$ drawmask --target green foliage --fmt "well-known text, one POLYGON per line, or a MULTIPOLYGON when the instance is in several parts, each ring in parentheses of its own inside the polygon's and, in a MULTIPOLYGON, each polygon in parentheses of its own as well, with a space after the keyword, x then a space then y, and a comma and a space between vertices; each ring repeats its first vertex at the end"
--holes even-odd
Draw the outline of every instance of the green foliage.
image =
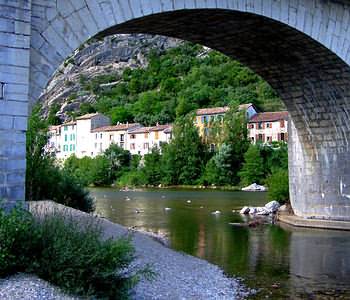
POLYGON ((56 117, 56 113, 60 110, 60 106, 58 104, 54 104, 50 107, 49 112, 47 119, 47 124, 50 125, 60 125, 61 123, 61 121, 57 115, 56 117))
POLYGON ((94 110, 108 115, 112 120, 114 125, 118 122, 138 122, 148 125, 158 122, 162 124, 174 122, 176 117, 183 116, 197 108, 228 105, 233 101, 237 101, 239 104, 253 102, 258 108, 278 110, 283 108, 282 103, 276 94, 269 85, 253 72, 239 63, 226 56, 215 51, 211 51, 206 55, 201 55, 205 49, 201 46, 188 43, 184 43, 179 46, 160 53, 154 50, 149 53, 148 64, 144 69, 125 69, 122 75, 112 74, 99 75, 89 80, 86 76, 81 75, 80 82, 82 89, 94 93, 97 99, 93 106, 94 110), (106 88, 101 86, 101 84, 109 83, 119 81, 115 86, 106 88))
POLYGON ((264 179, 264 167, 263 160, 260 154, 260 150, 258 145, 250 145, 250 146, 247 152, 245 153, 244 158, 244 163, 242 169, 239 173, 240 178, 243 185, 249 185, 253 183, 256 183, 261 184, 263 179, 264 179))
POLYGON ((74 154, 65 160, 63 169, 67 174, 86 186, 90 185, 101 186, 106 186, 111 184, 125 172, 129 170, 131 157, 129 151, 124 150, 114 143, 102 154, 94 158, 87 157, 77 158, 74 154))
POLYGON ((144 158, 144 168, 142 169, 143 177, 146 183, 150 185, 159 185, 161 181, 162 177, 161 156, 160 152, 158 148, 152 148, 152 149, 151 153, 145 155, 144 158))
POLYGON ((162 157, 163 183, 174 185, 183 184, 185 185, 192 184, 200 178, 204 165, 207 159, 207 153, 206 148, 201 141, 196 126, 195 128, 191 117, 179 118, 173 127, 173 138, 169 144, 165 145, 162 149, 163 153, 162 157))
POLYGON ((35 231, 35 227, 32 216, 26 211, 19 208, 14 209, 9 213, 5 213, 0 207, 0 278, 19 272, 25 272, 33 262, 37 255, 38 241, 39 236, 35 231))
POLYGON ((62 204, 88 212, 94 210, 93 200, 89 195, 88 191, 84 189, 83 182, 80 182, 77 177, 73 177, 70 173, 61 170, 56 164, 54 157, 50 156, 44 149, 48 139, 47 128, 47 123, 40 118, 40 107, 35 107, 29 119, 28 126, 26 144, 26 158, 27 162, 26 175, 26 199, 30 201, 37 200, 49 199, 62 204))
POLYGON ((128 299, 130 289, 137 283, 141 276, 149 277, 153 274, 148 268, 140 269, 133 268, 129 265, 135 260, 135 252, 129 238, 123 238, 116 240, 104 240, 101 229, 95 221, 83 221, 77 222, 76 218, 58 213, 42 216, 37 220, 25 210, 14 209, 9 215, 0 210, 0 276, 4 277, 19 272, 31 272, 69 292, 86 297, 93 297, 113 299, 128 299))
POLYGON ((268 185, 268 197, 269 199, 278 201, 281 203, 285 203, 283 202, 289 201, 289 184, 288 173, 288 169, 275 169, 272 175, 269 177, 267 181, 268 185))

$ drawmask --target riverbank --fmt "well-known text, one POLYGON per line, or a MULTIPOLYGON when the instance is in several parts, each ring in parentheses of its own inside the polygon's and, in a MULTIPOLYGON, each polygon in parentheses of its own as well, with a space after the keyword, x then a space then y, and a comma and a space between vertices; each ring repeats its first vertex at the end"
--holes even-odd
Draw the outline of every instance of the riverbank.
MULTIPOLYGON (((177 252, 162 245, 147 235, 135 231, 132 235, 132 242, 135 248, 137 257, 135 264, 141 266, 150 265, 152 269, 157 275, 153 281, 142 280, 132 292, 132 299, 244 299, 249 295, 249 291, 236 279, 226 277, 221 269, 203 260, 183 253, 177 252)), ((100 219, 79 211, 48 201, 30 203, 30 211, 36 214, 49 214, 58 210, 71 215, 83 223, 94 218, 101 225, 105 238, 115 238, 129 234, 130 232, 127 228, 104 219, 100 219)), ((8 282, 4 281, 0 286, 0 295, 3 295, 2 299, 16 299, 16 295, 21 292, 21 288, 25 290, 27 285, 17 284, 16 289, 3 290, 8 282)))
POLYGON ((122 191, 134 191, 151 189, 158 190, 171 190, 175 189, 180 190, 208 190, 229 191, 241 191, 242 188, 238 186, 213 186, 193 185, 177 185, 165 186, 161 185, 157 186, 146 186, 126 187, 116 186, 112 185, 111 187, 118 188, 122 191))

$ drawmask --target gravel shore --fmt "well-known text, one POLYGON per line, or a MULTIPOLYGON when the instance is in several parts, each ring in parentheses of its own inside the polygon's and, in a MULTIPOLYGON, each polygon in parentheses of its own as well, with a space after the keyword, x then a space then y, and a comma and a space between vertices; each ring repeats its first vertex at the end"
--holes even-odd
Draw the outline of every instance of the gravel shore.
MULTIPOLYGON (((249 291, 242 286, 238 280, 226 277, 221 269, 216 266, 211 264, 206 261, 192 256, 178 252, 164 246, 150 237, 141 233, 135 232, 133 235, 133 243, 135 247, 137 256, 136 264, 141 266, 150 265, 152 270, 157 274, 156 278, 152 281, 142 280, 132 292, 132 299, 224 299, 244 299, 249 295, 249 291)), ((22 274, 0 281, 0 299, 77 299, 63 294, 56 288, 35 276, 22 274)), ((67 208, 49 201, 30 203, 30 210, 34 212, 48 213, 54 209, 64 210, 69 214, 84 221, 91 220, 92 216, 73 209, 67 208)), ((106 238, 122 236, 129 232, 125 227, 111 222, 105 219, 99 221, 103 229, 106 238)))

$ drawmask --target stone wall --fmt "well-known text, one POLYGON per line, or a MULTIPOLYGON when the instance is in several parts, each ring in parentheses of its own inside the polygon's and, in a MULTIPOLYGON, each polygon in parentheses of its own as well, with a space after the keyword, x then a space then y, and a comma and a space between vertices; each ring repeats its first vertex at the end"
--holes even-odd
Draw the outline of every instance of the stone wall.
MULTIPOLYGON (((103 1, 83 0, 36 0, 28 1, 0 0, 1 29, 9 19, 19 20, 24 24, 31 23, 30 52, 30 72, 28 68, 28 31, 18 34, 13 30, 2 38, 4 51, 0 51, 0 64, 10 63, 21 68, 14 70, 16 84, 23 84, 15 92, 23 91, 23 97, 17 97, 15 103, 21 103, 10 111, 16 116, 26 116, 26 109, 18 99, 26 101, 28 75, 30 81, 29 98, 32 103, 37 99, 56 69, 80 44, 96 34, 103 36, 116 33, 147 33, 165 35, 200 43, 220 51, 241 61, 259 74, 273 86, 283 99, 294 123, 291 140, 290 170, 292 203, 297 215, 350 220, 350 170, 347 166, 350 156, 349 144, 350 132, 350 101, 349 97, 350 67, 350 8, 347 1, 315 0, 164 0, 107 0, 103 1), (23 37, 19 42, 17 36, 23 37)), ((15 117, 10 129, 4 130, 0 137, 13 142, 22 140, 8 133, 23 134, 25 128, 17 129, 15 117)), ((16 157, 16 169, 24 169, 23 153, 13 154, 12 150, 2 156, 1 163, 16 157)), ((6 182, 0 195, 6 195, 5 190, 10 185, 6 182)), ((10 164, 1 169, 8 173, 11 168, 10 164)), ((4 106, 0 113, 10 117, 4 106)))
POLYGON ((0 0, 0 82, 4 82, 4 99, 0 100, 0 198, 8 200, 6 204, 12 206, 16 200, 24 200, 24 191, 25 169, 26 165, 25 158, 25 133, 27 126, 28 104, 28 96, 30 69, 30 42, 31 20, 31 1, 22 0, 18 1, 0 0))

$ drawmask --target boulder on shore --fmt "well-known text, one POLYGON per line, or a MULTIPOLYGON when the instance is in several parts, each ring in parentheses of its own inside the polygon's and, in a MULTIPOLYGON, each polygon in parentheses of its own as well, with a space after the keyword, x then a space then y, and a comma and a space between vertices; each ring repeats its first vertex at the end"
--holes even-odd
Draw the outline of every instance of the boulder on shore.
POLYGON ((272 202, 267 203, 265 206, 266 209, 272 213, 278 212, 277 211, 280 207, 280 206, 279 202, 275 201, 270 201, 272 202))
POLYGON ((252 184, 246 187, 242 188, 242 191, 266 191, 267 189, 267 188, 261 185, 259 185, 255 183, 252 184))
POLYGON ((248 214, 250 210, 250 208, 246 206, 244 207, 240 210, 240 214, 248 214))
POLYGON ((263 207, 250 207, 246 206, 244 207, 240 210, 240 214, 260 215, 269 215, 277 212, 280 207, 280 204, 276 201, 272 201, 268 203, 263 207))

